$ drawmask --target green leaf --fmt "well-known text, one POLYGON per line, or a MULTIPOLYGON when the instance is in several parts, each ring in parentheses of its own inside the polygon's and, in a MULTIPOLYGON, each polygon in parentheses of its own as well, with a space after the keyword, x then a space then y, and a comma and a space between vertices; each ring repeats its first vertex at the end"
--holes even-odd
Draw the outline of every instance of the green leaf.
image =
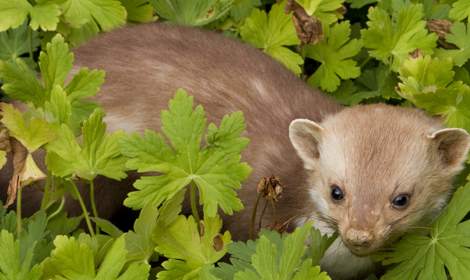
POLYGON ((239 22, 249 16, 253 9, 253 8, 258 7, 261 5, 261 0, 234 0, 232 8, 230 10, 230 15, 235 21, 239 22))
POLYGON ((388 270, 382 279, 447 279, 446 270, 452 279, 464 279, 470 274, 470 250, 468 246, 470 243, 470 236, 468 233, 470 222, 460 222, 470 210, 470 184, 467 185, 458 189, 446 209, 426 235, 409 234, 395 245, 393 251, 381 253, 380 256, 384 265, 396 264, 396 266, 388 270))
POLYGON ((56 30, 59 21, 59 17, 61 13, 60 7, 56 4, 52 3, 44 3, 40 2, 31 8, 30 13, 31 18, 30 25, 33 30, 37 30, 39 28, 46 31, 51 31, 56 30))
POLYGON ((68 75, 72 68, 73 59, 73 55, 70 51, 62 36, 56 35, 41 53, 39 57, 39 64, 43 81, 38 81, 37 74, 33 71, 21 60, 6 62, 0 61, 0 77, 5 84, 1 87, 10 98, 19 100, 25 103, 32 103, 39 111, 44 113, 46 119, 52 122, 64 123, 70 126, 74 131, 78 130, 80 123, 87 118, 94 110, 98 106, 86 99, 95 95, 104 81, 104 71, 92 70, 85 68, 81 69, 72 79, 66 87, 64 83, 68 75))
POLYGON ((38 148, 51 141, 57 136, 52 126, 42 119, 31 117, 24 115, 10 104, 2 103, 0 107, 2 111, 2 123, 8 128, 10 135, 22 143, 28 150, 31 153, 37 150, 38 148))
POLYGON ((207 25, 208 24, 219 19, 228 13, 234 0, 211 0, 197 1, 175 0, 150 0, 150 2, 154 7, 159 16, 165 19, 182 25, 199 26, 207 25))
POLYGON ((120 1, 116 0, 68 0, 63 4, 64 14, 64 20, 74 28, 79 28, 92 21, 95 21, 103 31, 108 31, 124 24, 127 16, 126 9, 122 6, 120 1))
POLYGON ((2 19, 0 22, 0 31, 4 31, 10 28, 15 28, 20 26, 26 19, 30 10, 31 6, 27 0, 0 0, 0 18, 2 19))
POLYGON ((470 131, 470 114, 468 109, 470 105, 470 87, 460 81, 454 81, 454 73, 452 70, 453 65, 451 59, 433 59, 426 55, 425 57, 411 58, 405 61, 400 71, 400 78, 403 83, 399 83, 400 95, 412 102, 417 106, 435 114, 442 115, 447 125, 451 127, 459 127, 464 128, 470 131))
POLYGON ((83 138, 83 143, 78 143, 69 127, 62 125, 60 129, 58 138, 47 146, 48 153, 46 158, 46 162, 51 172, 55 175, 61 177, 77 176, 87 180, 92 180, 99 175, 118 180, 126 177, 125 168, 125 163, 126 159, 120 153, 118 142, 122 135, 120 132, 105 135, 106 125, 103 121, 104 114, 101 110, 96 110, 84 124, 82 128, 83 138))
POLYGON ((149 265, 141 262, 132 262, 129 266, 125 266, 127 262, 124 236, 118 237, 106 251, 102 262, 98 265, 97 258, 92 247, 84 240, 76 239, 73 237, 57 236, 54 242, 55 248, 52 253, 50 258, 46 259, 44 263, 44 269, 47 279, 52 279, 63 280, 67 279, 74 280, 78 279, 89 280, 107 280, 148 279, 149 269, 149 265))
POLYGON ((60 22, 56 30, 65 37, 71 46, 77 46, 89 40, 95 36, 100 32, 100 28, 95 21, 88 21, 79 27, 73 28, 68 24, 64 22, 60 22))
POLYGON ((128 194, 124 204, 135 209, 141 208, 148 203, 158 206, 165 201, 170 200, 183 189, 190 184, 194 184, 198 187, 200 201, 204 208, 204 214, 209 217, 214 217, 219 206, 227 215, 243 208, 241 202, 234 191, 240 187, 240 182, 247 178, 251 170, 246 164, 240 162, 240 151, 246 147, 248 140, 240 136, 245 127, 244 120, 241 113, 234 113, 224 118, 219 128, 212 124, 209 127, 207 144, 201 147, 201 141, 206 129, 206 117, 203 109, 200 105, 193 109, 193 98, 187 95, 183 90, 179 90, 169 104, 169 109, 161 112, 162 130, 171 145, 166 144, 162 136, 154 132, 146 131, 142 137, 137 134, 124 138, 121 145, 123 153, 130 158, 127 164, 129 168, 144 172, 153 171, 162 175, 156 176, 144 176, 133 185, 138 189, 128 194))
POLYGON ((425 57, 411 58, 405 60, 400 69, 400 74, 399 78, 403 81, 399 85, 401 95, 409 100, 413 101, 416 95, 430 93, 436 93, 438 89, 445 89, 453 81, 454 73, 452 70, 453 64, 450 59, 433 59, 429 56, 423 56, 425 57))
POLYGON ((424 54, 432 54, 433 50, 436 46, 436 34, 427 32, 426 23, 423 19, 423 6, 419 4, 406 4, 401 7, 391 16, 384 10, 378 7, 373 7, 369 9, 368 16, 369 20, 367 23, 368 29, 361 30, 364 46, 369 49, 369 55, 392 67, 393 71, 397 71, 402 62, 408 57, 411 52, 418 50, 424 54))
POLYGON ((15 29, 11 29, 0 33, 0 60, 4 60, 15 61, 19 57, 29 52, 34 52, 40 44, 40 41, 38 37, 38 33, 36 31, 32 31, 25 23, 19 27, 15 29))
POLYGON ((141 23, 150 22, 154 19, 154 10, 152 6, 150 4, 148 0, 119 0, 124 7, 126 8, 127 12, 127 20, 130 21, 137 22, 141 23))
POLYGON ((356 79, 356 84, 351 87, 353 88, 348 88, 349 85, 343 84, 343 88, 334 93, 335 98, 339 99, 342 104, 349 105, 355 105, 365 100, 370 100, 373 98, 381 100, 400 99, 401 97, 397 94, 396 89, 398 82, 397 76, 388 66, 381 64, 377 67, 367 69, 362 72, 361 76, 356 79), (347 92, 340 92, 345 91, 347 92))
POLYGON ((134 231, 131 231, 126 234, 126 245, 129 252, 128 258, 134 260, 144 260, 148 261, 154 253, 154 249, 156 245, 153 240, 153 234, 157 225, 157 218, 159 213, 156 207, 149 204, 141 209, 139 216, 136 220, 134 224, 134 231))
POLYGON ((36 77, 36 73, 30 69, 24 61, 20 59, 10 62, 0 61, 0 78, 3 82, 2 89, 10 98, 26 102, 30 102, 37 106, 43 105, 47 98, 47 97, 42 86, 38 81, 36 77))
POLYGON ((86 98, 95 96, 99 92, 100 86, 104 83, 105 73, 103 70, 90 70, 87 68, 81 68, 80 70, 73 78, 67 86, 66 89, 72 102, 78 101, 82 98, 86 98))
POLYGON ((449 12, 449 17, 457 21, 460 21, 470 17, 470 1, 468 0, 457 0, 452 4, 452 8, 449 12))
POLYGON ((197 224, 191 216, 187 218, 183 216, 178 216, 176 220, 167 228, 158 227, 155 232, 154 239, 157 244, 156 251, 171 259, 165 262, 161 265, 167 270, 157 273, 157 279, 191 279, 188 275, 196 276, 205 265, 212 265, 224 256, 226 252, 226 247, 231 241, 230 232, 225 232, 222 236, 219 232, 222 226, 222 222, 220 218, 206 218, 201 225, 204 234, 200 235, 197 224))
POLYGON ((312 228, 311 232, 310 251, 310 257, 312 260, 312 264, 315 265, 320 265, 320 262, 326 251, 330 246, 337 238, 337 234, 334 234, 330 236, 326 235, 322 235, 322 233, 317 229, 316 228, 312 228))
POLYGON ((323 24, 327 25, 331 24, 335 22, 340 18, 342 18, 342 13, 338 12, 342 5, 345 0, 295 0, 298 4, 304 8, 308 15, 317 17, 323 24))
POLYGON ((27 19, 28 15, 31 17, 29 24, 34 31, 40 28, 45 31, 51 31, 56 29, 61 11, 58 5, 54 3, 47 3, 44 1, 39 1, 33 6, 26 0, 0 0, 0 17, 2 20, 0 23, 0 32, 11 28, 15 28, 21 25, 27 19))
POLYGON ((449 33, 446 37, 446 41, 455 45, 459 48, 457 49, 438 49, 436 54, 440 57, 444 58, 449 57, 453 59, 455 65, 460 67, 466 63, 470 57, 470 31, 468 28, 468 22, 466 26, 466 24, 459 22, 455 22, 452 26, 449 33))
POLYGON ((300 66, 303 62, 302 57, 298 54, 285 47, 300 44, 293 24, 291 14, 287 15, 284 11, 285 1, 282 2, 273 5, 269 13, 258 9, 254 9, 251 14, 240 28, 240 34, 243 40, 260 49, 281 62, 292 71, 298 75, 300 74, 301 70, 300 66))
MULTIPOLYGON (((310 223, 298 228, 291 234, 286 235, 281 238, 278 234, 271 237, 263 233, 256 242, 256 247, 255 251, 251 256, 251 265, 243 269, 236 272, 233 279, 241 280, 256 279, 277 279, 281 280, 296 279, 306 279, 325 280, 330 279, 326 273, 320 271, 319 266, 312 266, 312 258, 305 258, 305 253, 307 248, 306 243, 309 237, 311 228, 310 223)), ((241 269, 241 262, 236 265, 241 269)), ((251 247, 247 247, 248 251, 252 251, 251 247)))
POLYGON ((51 217, 50 216, 47 224, 47 228, 48 230, 51 234, 53 236, 69 234, 76 230, 80 224, 83 218, 82 216, 72 217, 67 217, 67 213, 63 212, 61 212, 56 215, 57 216, 51 217))
POLYGON ((73 60, 73 54, 69 51, 69 47, 64 41, 63 36, 58 35, 53 38, 51 42, 46 45, 46 51, 41 53, 39 59, 39 65, 46 90, 51 90, 54 85, 63 85, 66 77, 72 68, 73 60))
POLYGON ((228 251, 230 255, 230 265, 226 263, 220 262, 217 267, 211 270, 212 274, 222 280, 243 279, 310 279, 330 279, 325 273, 321 273, 317 263, 336 236, 329 237, 323 236, 317 231, 313 229, 310 222, 296 229, 293 234, 283 234, 282 236, 276 232, 261 230, 260 238, 255 241, 250 240, 246 242, 236 242, 229 245, 228 251), (306 243, 311 243, 311 248, 309 249, 306 243), (306 254, 310 249, 311 253, 306 254))
POLYGON ((101 231, 105 233, 114 238, 117 238, 124 234, 123 233, 123 232, 112 223, 109 221, 108 220, 97 217, 93 217, 89 218, 101 229, 101 231))
POLYGON ((25 255, 21 256, 20 251, 19 241, 14 239, 13 234, 12 234, 5 230, 1 230, 0 235, 0 252, 3 252, 0 255, 0 279, 5 280, 13 279, 18 280, 39 280, 42 276, 42 267, 38 265, 32 266, 33 252, 34 248, 28 248, 25 255))
POLYGON ((360 68, 356 65, 356 61, 351 59, 361 51, 362 42, 357 39, 350 40, 350 25, 348 21, 344 21, 329 28, 325 28, 325 39, 317 44, 307 46, 305 50, 307 57, 311 57, 322 64, 309 79, 308 83, 319 87, 330 92, 336 90, 340 84, 340 78, 344 80, 358 77, 360 74, 360 68))
POLYGON ((46 102, 44 107, 46 111, 52 115, 52 119, 48 121, 54 123, 65 124, 69 124, 72 113, 71 103, 67 96, 66 92, 57 84, 52 90, 50 96, 50 101, 46 102))
POLYGON ((23 228, 20 234, 19 242, 20 246, 20 259, 29 255, 30 253, 31 259, 31 264, 34 265, 39 263, 45 259, 49 255, 52 248, 49 244, 51 236, 46 228, 48 223, 46 215, 44 211, 40 210, 32 216, 28 218, 23 220, 23 228))
POLYGON ((244 119, 243 113, 239 111, 223 117, 219 127, 212 123, 208 126, 206 139, 209 148, 218 148, 223 149, 228 152, 241 153, 244 148, 248 145, 250 139, 243 137, 239 136, 245 131, 246 127, 244 119))

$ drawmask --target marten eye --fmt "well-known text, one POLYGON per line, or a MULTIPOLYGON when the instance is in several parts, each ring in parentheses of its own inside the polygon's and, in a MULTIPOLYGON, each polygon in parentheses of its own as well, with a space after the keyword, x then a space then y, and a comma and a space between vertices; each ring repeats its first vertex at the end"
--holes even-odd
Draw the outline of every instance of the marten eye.
POLYGON ((410 196, 409 194, 400 194, 393 198, 392 202, 392 206, 397 209, 403 209, 409 204, 410 196))
POLYGON ((338 201, 342 200, 344 197, 344 193, 341 188, 337 185, 333 184, 331 187, 331 196, 333 200, 338 201))

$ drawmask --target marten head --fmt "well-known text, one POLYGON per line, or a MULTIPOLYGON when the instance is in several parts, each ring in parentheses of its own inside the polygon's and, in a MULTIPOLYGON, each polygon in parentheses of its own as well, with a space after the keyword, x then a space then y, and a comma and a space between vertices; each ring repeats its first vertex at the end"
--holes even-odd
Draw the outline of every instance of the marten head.
POLYGON ((291 122, 289 134, 292 144, 303 161, 310 178, 308 184, 315 207, 312 211, 312 218, 319 221, 338 231, 344 243, 355 255, 367 255, 383 247, 390 241, 406 232, 427 224, 440 212, 452 192, 452 178, 461 170, 470 146, 470 136, 465 130, 456 128, 443 128, 439 120, 431 118, 421 111, 414 109, 395 107, 380 104, 352 107, 324 119, 320 124, 304 119, 298 119, 291 122))

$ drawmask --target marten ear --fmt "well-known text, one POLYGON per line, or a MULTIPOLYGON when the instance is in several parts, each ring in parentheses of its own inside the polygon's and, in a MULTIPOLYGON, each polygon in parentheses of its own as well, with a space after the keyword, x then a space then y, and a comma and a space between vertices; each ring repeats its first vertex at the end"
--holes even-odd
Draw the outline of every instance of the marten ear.
POLYGON ((292 144, 300 157, 304 162, 306 168, 311 169, 314 167, 315 163, 319 157, 319 152, 318 147, 321 137, 323 129, 321 126, 314 122, 307 119, 297 119, 292 121, 289 127, 289 137, 292 144))
POLYGON ((434 142, 442 162, 446 168, 454 169, 455 171, 459 171, 462 167, 462 163, 466 160, 467 156, 470 146, 470 136, 464 129, 456 128, 446 128, 437 131, 427 136, 430 140, 434 142))

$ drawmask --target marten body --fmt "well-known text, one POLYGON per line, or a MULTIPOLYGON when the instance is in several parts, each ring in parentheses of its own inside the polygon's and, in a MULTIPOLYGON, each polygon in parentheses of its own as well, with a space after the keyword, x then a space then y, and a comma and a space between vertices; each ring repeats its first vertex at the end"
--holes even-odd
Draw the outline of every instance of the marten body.
MULTIPOLYGON (((182 88, 195 97, 195 103, 203 106, 207 112, 209 121, 218 123, 224 115, 236 111, 242 111, 246 119, 247 129, 246 137, 250 138, 250 144, 243 154, 243 161, 247 161, 253 168, 252 174, 239 193, 245 203, 245 209, 232 219, 228 216, 225 224, 236 238, 243 239, 248 238, 248 227, 253 205, 257 195, 256 186, 261 178, 273 175, 280 177, 286 189, 280 202, 278 212, 280 221, 302 213, 302 208, 310 206, 297 198, 308 195, 307 189, 300 187, 306 175, 302 171, 302 162, 290 143, 288 132, 290 122, 297 118, 308 118, 319 122, 325 116, 339 111, 341 107, 330 98, 311 88, 276 61, 254 48, 218 34, 203 30, 154 24, 127 28, 104 34, 89 42, 75 50, 76 66, 102 69, 106 70, 106 80, 97 98, 98 103, 104 107, 106 114, 106 121, 110 130, 141 131, 148 129, 160 130, 160 111, 167 108, 169 99, 173 97, 178 88, 182 88), (232 222, 238 226, 232 227, 232 222)), ((270 223, 268 218, 264 226, 270 223)))
MULTIPOLYGON (((440 211, 451 193, 451 179, 460 170, 469 146, 469 136, 461 129, 442 129, 440 122, 417 110, 380 105, 361 106, 345 109, 317 90, 311 88, 277 62, 254 48, 212 32, 195 29, 154 24, 125 28, 101 35, 75 50, 76 66, 102 69, 106 70, 106 81, 97 99, 107 112, 106 121, 110 130, 140 131, 160 128, 159 114, 179 87, 195 97, 195 102, 204 106, 210 121, 218 123, 223 115, 238 110, 243 111, 247 124, 247 136, 252 141, 242 156, 253 168, 253 172, 238 194, 246 205, 243 211, 225 219, 224 224, 237 240, 248 238, 250 218, 256 197, 256 186, 261 178, 273 175, 279 177, 284 187, 282 198, 277 204, 275 219, 280 222, 291 220, 297 225, 310 218, 325 233, 338 231, 341 237, 328 252, 322 263, 324 268, 336 279, 352 278, 370 270, 372 264, 368 257, 356 257, 370 254, 416 225, 428 222, 440 211), (397 201, 407 203, 403 209, 395 205, 397 201)), ((114 216, 128 189, 108 181, 102 183, 100 196, 101 215, 105 217, 114 216)), ((272 213, 268 210, 263 221, 265 226, 275 222, 272 213)))

